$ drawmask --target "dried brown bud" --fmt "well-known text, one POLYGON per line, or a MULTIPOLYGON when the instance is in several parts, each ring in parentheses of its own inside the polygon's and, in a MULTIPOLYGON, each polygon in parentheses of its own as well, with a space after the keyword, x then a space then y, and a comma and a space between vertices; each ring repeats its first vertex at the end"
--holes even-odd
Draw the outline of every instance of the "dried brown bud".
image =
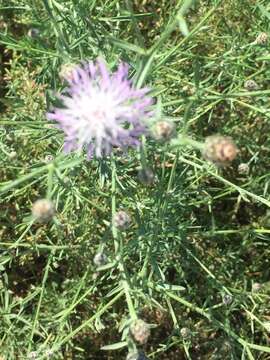
POLYGON ((160 141, 167 141, 174 137, 176 134, 175 124, 173 122, 165 121, 160 121, 156 123, 153 129, 153 134, 156 139, 160 141))
POLYGON ((218 135, 214 135, 206 138, 204 148, 202 152, 204 157, 208 160, 220 166, 226 166, 235 159, 236 155, 237 157, 238 150, 236 146, 230 137, 226 137, 218 135))
POLYGON ((134 321, 130 328, 130 332, 135 341, 139 343, 140 344, 145 344, 147 341, 150 335, 150 330, 148 324, 146 324, 142 319, 138 319, 134 321))
POLYGON ((45 223, 50 221, 53 217, 55 213, 55 209, 54 205, 50 200, 46 199, 40 199, 36 201, 35 202, 32 207, 32 214, 36 221, 41 223, 45 223))

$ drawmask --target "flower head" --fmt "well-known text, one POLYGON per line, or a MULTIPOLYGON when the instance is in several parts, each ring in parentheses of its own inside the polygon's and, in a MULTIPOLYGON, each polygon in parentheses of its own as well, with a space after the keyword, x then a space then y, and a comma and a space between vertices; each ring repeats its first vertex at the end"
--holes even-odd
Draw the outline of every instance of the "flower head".
POLYGON ((146 130, 146 126, 145 121, 151 114, 149 107, 152 103, 152 98, 146 94, 150 91, 147 88, 137 89, 133 86, 132 81, 128 79, 128 66, 122 62, 115 73, 110 73, 103 61, 99 59, 96 63, 91 62, 82 64, 75 67, 70 71, 73 73, 65 78, 68 86, 64 93, 58 97, 62 101, 63 107, 57 107, 47 114, 48 119, 56 121, 65 134, 65 143, 64 148, 65 152, 86 148, 89 159, 94 155, 97 157, 101 157, 110 153, 113 146, 124 148, 138 145, 140 135, 144 134, 146 130))

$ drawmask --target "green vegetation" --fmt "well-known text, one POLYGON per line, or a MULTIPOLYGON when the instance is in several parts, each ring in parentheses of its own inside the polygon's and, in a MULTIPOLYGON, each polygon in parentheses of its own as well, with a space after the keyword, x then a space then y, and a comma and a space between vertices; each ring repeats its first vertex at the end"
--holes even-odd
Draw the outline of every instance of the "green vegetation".
POLYGON ((142 350, 149 359, 179 360, 184 359, 248 359, 270 359, 270 263, 270 199, 269 192, 270 172, 269 111, 270 57, 270 5, 268 0, 203 0, 199 1, 169 0, 0 0, 0 205, 0 360, 32 359, 126 359, 128 352, 142 350), (95 60, 98 56, 104 58, 113 71, 121 60, 130 64, 130 76, 137 85, 151 88, 161 118, 175 123, 179 139, 162 143, 150 137, 143 138, 143 146, 124 154, 116 150, 112 158, 87 160, 84 154, 63 154, 63 134, 46 119, 46 113, 55 100, 55 93, 65 88, 61 75, 66 68, 83 60, 95 60), (206 161, 199 150, 206 137, 215 134, 232 137, 239 150, 237 158, 227 167, 219 167, 206 161), (55 217, 49 222, 36 222, 31 213, 33 203, 40 198, 49 198, 55 206, 55 217), (127 211, 131 218, 131 225, 121 232, 112 220, 119 209, 127 211), (144 325, 135 319, 142 319, 150 327, 134 337, 134 328, 144 325), (154 176, 145 182, 145 173, 137 177, 140 168, 153 170, 154 176), (107 256, 95 257, 98 252, 107 256))

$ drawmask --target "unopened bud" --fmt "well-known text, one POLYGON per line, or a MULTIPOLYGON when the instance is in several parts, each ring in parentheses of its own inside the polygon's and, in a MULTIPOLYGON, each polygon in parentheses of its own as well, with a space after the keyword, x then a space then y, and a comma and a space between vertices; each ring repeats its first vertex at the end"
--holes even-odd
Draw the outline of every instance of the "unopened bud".
POLYGON ((114 226, 120 230, 125 230, 129 228, 131 224, 131 219, 129 215, 129 214, 122 210, 116 212, 113 219, 114 226))
POLYGON ((143 352, 139 351, 140 352, 137 351, 133 352, 132 352, 127 355, 126 360, 149 360, 145 355, 143 352))
POLYGON ((261 33, 260 33, 257 37, 255 41, 255 45, 256 44, 264 46, 267 45, 268 39, 268 34, 264 32, 263 32, 261 33))
POLYGON ((36 28, 33 28, 29 29, 27 33, 28 37, 30 37, 34 39, 38 37, 40 33, 40 31, 36 28))
POLYGON ((245 89, 249 91, 254 91, 259 89, 259 86, 258 85, 254 80, 250 79, 246 81, 244 85, 245 89))
POLYGON ((208 160, 220 166, 226 166, 235 159, 236 155, 237 157, 238 150, 236 146, 231 138, 218 135, 214 135, 206 138, 205 144, 202 152, 204 157, 208 160))
POLYGON ((138 171, 138 178, 141 183, 148 186, 153 185, 155 181, 155 175, 153 171, 149 168, 143 168, 138 171))
POLYGON ((9 142, 13 142, 14 140, 13 136, 11 134, 7 134, 6 136, 6 140, 9 142))
POLYGON ((55 209, 54 205, 50 200, 46 199, 40 199, 36 201, 35 201, 33 205, 32 206, 32 214, 34 218, 37 222, 44 223, 49 222, 53 217, 55 213, 55 209))
POLYGON ((47 154, 44 159, 45 163, 49 163, 53 161, 54 160, 54 156, 50 154, 47 154))
POLYGON ((149 325, 145 323, 142 319, 138 319, 134 321, 130 328, 130 332, 135 341, 139 343, 140 344, 145 344, 147 341, 150 335, 150 332, 149 325))
POLYGON ((252 284, 252 291, 255 292, 259 292, 260 291, 262 287, 260 283, 255 282, 255 283, 252 284))
POLYGON ((227 294, 226 293, 223 297, 223 304, 226 305, 230 305, 232 303, 233 299, 233 297, 231 295, 227 294))
POLYGON ((180 333, 183 338, 186 339, 190 337, 191 333, 189 328, 185 327, 184 327, 180 329, 180 333))
POLYGON ((93 261, 96 266, 101 266, 106 264, 107 262, 107 257, 104 253, 100 252, 98 253, 94 256, 94 257, 93 261))
POLYGON ((246 175, 248 174, 250 169, 249 170, 249 165, 246 163, 241 163, 240 165, 239 163, 238 169, 238 173, 242 175, 246 175))
POLYGON ((37 352, 33 351, 29 353, 27 357, 29 359, 37 359, 38 355, 37 352))
POLYGON ((12 161, 13 160, 17 157, 17 152, 15 151, 11 151, 9 155, 9 157, 12 161))
POLYGON ((54 353, 53 350, 49 349, 48 350, 47 349, 45 353, 46 355, 46 356, 50 358, 51 357, 52 357, 54 353))
POLYGON ((153 134, 156 139, 160 141, 167 141, 174 137, 176 134, 175 124, 173 122, 165 121, 158 121, 154 126, 153 130, 153 134))

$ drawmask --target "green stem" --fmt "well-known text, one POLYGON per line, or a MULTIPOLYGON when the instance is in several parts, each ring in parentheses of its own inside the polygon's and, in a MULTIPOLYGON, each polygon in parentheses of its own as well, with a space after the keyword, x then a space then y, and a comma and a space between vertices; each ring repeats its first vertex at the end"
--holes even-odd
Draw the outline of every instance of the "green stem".
POLYGON ((49 257, 43 278, 42 282, 42 286, 40 292, 40 294, 38 302, 35 316, 32 329, 30 336, 29 343, 28 351, 31 351, 32 343, 33 338, 35 333, 38 322, 38 319, 40 311, 42 301, 44 293, 45 285, 48 277, 51 261, 53 257, 51 252, 51 254, 50 257, 49 257))
POLYGON ((54 164, 49 164, 48 167, 49 167, 48 169, 48 173, 47 190, 47 199, 51 199, 52 195, 53 181, 54 170, 55 170, 54 164))
POLYGON ((200 142, 194 140, 187 136, 180 134, 179 134, 177 138, 172 140, 171 142, 171 146, 173 147, 188 146, 192 147, 198 150, 202 151, 204 147, 204 144, 200 142))
MULTIPOLYGON (((54 351, 58 351, 63 344, 67 343, 71 339, 76 336, 79 332, 90 325, 94 320, 98 318, 103 314, 116 302, 122 297, 123 293, 123 291, 121 291, 101 309, 95 312, 95 314, 76 328, 76 329, 71 332, 61 340, 60 341, 60 342, 53 346, 51 350, 54 351)), ((46 354, 39 356, 39 359, 43 359, 47 357, 46 354)))
POLYGON ((114 241, 115 252, 115 256, 118 260, 118 268, 122 278, 122 283, 130 316, 133 320, 137 318, 137 316, 130 294, 130 288, 128 280, 128 275, 124 265, 123 256, 123 245, 121 240, 119 236, 119 233, 115 225, 113 220, 115 216, 116 210, 116 166, 115 161, 112 157, 112 181, 111 185, 112 199, 111 208, 112 206, 112 234, 114 241))
POLYGON ((166 294, 171 298, 175 300, 183 305, 188 308, 194 311, 203 316, 213 323, 228 334, 230 336, 233 338, 241 345, 245 348, 248 348, 261 351, 263 352, 270 353, 270 347, 258 345, 256 344, 250 343, 241 338, 226 325, 221 322, 213 317, 213 316, 202 309, 194 305, 174 294, 166 291, 166 294))

